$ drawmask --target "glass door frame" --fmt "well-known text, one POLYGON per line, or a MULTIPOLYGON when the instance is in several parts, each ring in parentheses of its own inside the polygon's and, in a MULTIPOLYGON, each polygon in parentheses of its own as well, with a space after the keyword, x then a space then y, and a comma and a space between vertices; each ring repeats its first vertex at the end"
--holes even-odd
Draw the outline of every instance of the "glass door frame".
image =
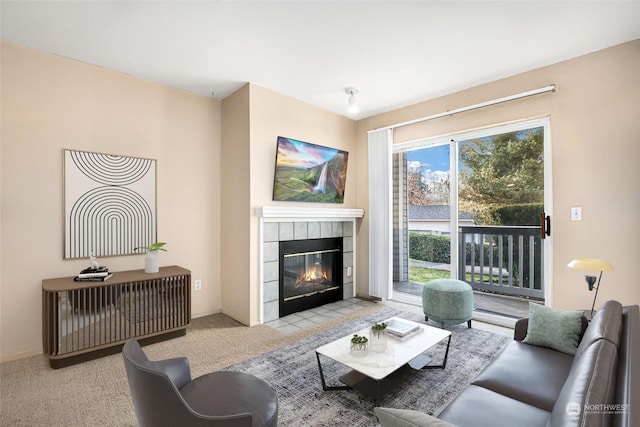
MULTIPOLYGON (((450 166, 450 192, 451 268, 451 278, 458 278, 458 242, 459 238, 458 231, 458 144, 468 140, 539 127, 543 127, 544 139, 543 151, 544 159, 543 163, 544 175, 544 205, 545 213, 553 219, 553 213, 551 149, 551 125, 549 115, 538 118, 512 122, 490 126, 473 130, 393 144, 392 149, 393 154, 449 144, 450 148, 449 156, 450 166)), ((543 269, 545 288, 545 305, 552 306, 552 279, 553 275, 552 234, 543 240, 544 250, 543 269)), ((393 282, 390 282, 389 299, 408 300, 416 300, 419 298, 407 297, 394 298, 393 282)), ((398 177, 393 177, 394 181, 398 177)))

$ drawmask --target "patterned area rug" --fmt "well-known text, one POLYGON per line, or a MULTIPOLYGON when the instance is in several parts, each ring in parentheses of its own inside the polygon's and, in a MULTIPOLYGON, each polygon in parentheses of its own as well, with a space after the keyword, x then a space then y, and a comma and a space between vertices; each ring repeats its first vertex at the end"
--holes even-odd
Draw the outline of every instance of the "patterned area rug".
MULTIPOLYGON (((419 410, 430 414, 437 413, 466 387, 489 362, 491 362, 512 338, 477 329, 468 329, 465 324, 451 327, 452 337, 446 368, 419 371, 386 395, 376 405, 373 400, 355 391, 323 391, 317 365, 315 349, 336 339, 393 316, 397 316, 425 324, 423 316, 387 308, 370 315, 344 324, 275 350, 253 359, 230 366, 225 370, 235 370, 250 373, 263 379, 273 387, 279 399, 279 426, 379 426, 373 411, 374 405, 419 410)), ((338 378, 349 371, 345 366, 322 357, 322 365, 328 385, 341 385, 338 378)), ((446 340, 426 353, 432 356, 434 364, 440 364, 445 353, 446 340)))

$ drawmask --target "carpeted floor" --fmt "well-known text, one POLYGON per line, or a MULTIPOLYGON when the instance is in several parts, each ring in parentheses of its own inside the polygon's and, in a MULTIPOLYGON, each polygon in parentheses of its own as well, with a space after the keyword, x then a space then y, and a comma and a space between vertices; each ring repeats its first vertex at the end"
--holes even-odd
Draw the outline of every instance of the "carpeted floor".
MULTIPOLYGON (((40 355, 0 364, 0 426, 27 426, 31 427, 48 426, 136 426, 136 421, 121 354, 114 355, 59 369, 51 369, 45 355, 40 355)), ((143 347, 150 359, 155 360, 187 355, 190 361, 192 376, 196 377, 248 359, 353 319, 379 310, 382 306, 377 304, 324 322, 295 333, 285 334, 264 325, 249 328, 220 313, 193 320, 185 336, 143 347)))
MULTIPOLYGON (((314 350, 318 346, 352 330, 364 327, 374 318, 385 318, 395 311, 382 305, 375 305, 291 334, 284 334, 264 325, 248 328, 221 314, 193 320, 186 336, 146 346, 145 351, 151 360, 182 356, 189 357, 193 378, 212 371, 231 367, 249 371, 257 370, 256 376, 266 376, 278 394, 280 405, 280 426, 329 426, 346 425, 345 420, 354 425, 375 425, 375 419, 370 417, 373 402, 352 391, 325 393, 321 391, 314 350), (339 417, 343 408, 351 408, 339 417), (311 359, 307 360, 308 351, 311 351, 311 359), (299 352, 290 352, 293 347, 299 352)), ((136 422, 121 354, 114 355, 56 370, 50 368, 45 356, 37 356, 0 364, 0 426, 48 426, 53 425, 76 426, 135 426, 136 422)), ((424 371, 431 376, 426 382, 414 383, 413 378, 406 383, 406 390, 414 390, 415 395, 397 393, 380 403, 388 406, 411 407, 429 412, 436 410, 432 402, 443 402, 456 395, 457 389, 437 385, 444 380, 443 372, 454 382, 462 384, 467 378, 457 378, 463 366, 473 364, 473 372, 492 357, 497 347, 491 348, 486 343, 499 336, 504 343, 510 339, 479 330, 477 334, 455 338, 467 328, 455 328, 446 371, 424 371), (467 343, 464 347, 477 348, 476 357, 483 360, 476 364, 466 355, 456 356, 456 342, 467 343)))
MULTIPOLYGON (((375 323, 396 315, 424 324, 424 315, 399 312, 391 307, 379 311, 301 340, 250 360, 231 366, 227 369, 247 372, 264 379, 275 389, 279 400, 279 424, 285 426, 340 426, 349 427, 378 425, 373 409, 377 402, 355 391, 322 391, 315 353, 317 347, 375 323)), ((386 395, 376 405, 420 410, 431 414, 436 413, 463 390, 492 359, 501 351, 512 338, 477 329, 468 329, 465 325, 451 327, 452 337, 446 369, 425 370, 419 371, 386 395)), ((328 384, 340 385, 338 378, 349 371, 345 366, 322 357, 323 371, 328 384)), ((442 342, 427 353, 433 357, 434 364, 440 364, 445 353, 446 342, 442 342)))

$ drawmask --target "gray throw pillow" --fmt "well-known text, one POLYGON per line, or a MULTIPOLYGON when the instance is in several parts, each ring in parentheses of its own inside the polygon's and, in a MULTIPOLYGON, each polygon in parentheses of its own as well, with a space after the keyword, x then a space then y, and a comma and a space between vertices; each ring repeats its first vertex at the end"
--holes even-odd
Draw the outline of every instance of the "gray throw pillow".
POLYGON ((567 311, 559 310, 533 303, 529 303, 529 315, 527 335, 523 341, 525 343, 549 348, 575 356, 578 347, 580 334, 582 330, 582 323, 583 311, 567 311))
POLYGON ((375 407, 374 411, 382 425, 386 427, 455 427, 454 425, 422 412, 411 410, 398 409, 383 407, 375 407))

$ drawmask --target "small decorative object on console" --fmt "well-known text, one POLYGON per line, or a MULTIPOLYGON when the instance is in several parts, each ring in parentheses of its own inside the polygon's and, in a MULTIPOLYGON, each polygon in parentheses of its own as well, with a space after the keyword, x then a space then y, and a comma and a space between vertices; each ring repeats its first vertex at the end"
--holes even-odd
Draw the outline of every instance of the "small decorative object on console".
POLYGON ((82 270, 78 275, 74 277, 74 281, 101 282, 105 281, 112 277, 113 275, 106 266, 100 266, 98 263, 96 258, 92 252, 90 258, 90 266, 82 270))
POLYGON ((158 252, 159 250, 166 251, 164 248, 167 242, 157 242, 148 246, 135 248, 136 251, 140 249, 146 250, 147 252, 145 256, 145 273, 155 273, 159 272, 159 259, 158 252))
POLYGON ((99 264, 94 254, 95 253, 90 253, 90 268, 95 269, 99 268, 99 264))

